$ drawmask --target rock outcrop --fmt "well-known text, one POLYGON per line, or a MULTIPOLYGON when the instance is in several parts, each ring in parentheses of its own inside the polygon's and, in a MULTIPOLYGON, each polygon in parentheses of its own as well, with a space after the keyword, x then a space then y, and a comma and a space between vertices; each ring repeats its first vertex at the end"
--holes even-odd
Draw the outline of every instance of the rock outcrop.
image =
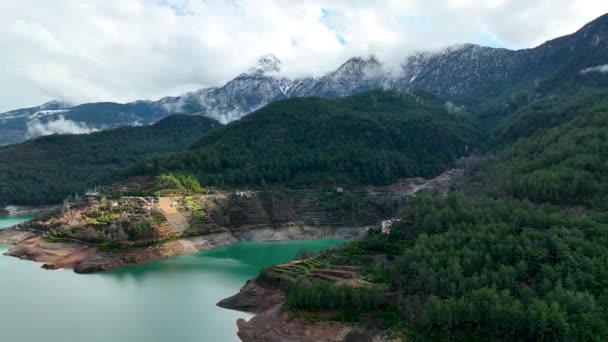
POLYGON ((282 303, 285 298, 285 293, 281 288, 262 286, 257 279, 250 279, 241 289, 236 295, 224 299, 217 303, 218 306, 228 309, 256 313, 261 313, 274 307, 282 303))
POLYGON ((175 240, 148 247, 137 247, 106 251, 99 250, 96 245, 79 242, 49 242, 38 236, 22 241, 19 234, 13 233, 15 237, 14 241, 18 244, 9 250, 6 255, 44 263, 43 268, 50 269, 71 268, 78 273, 89 273, 114 269, 130 265, 141 264, 185 254, 192 253, 232 244, 238 241, 229 231, 224 231, 202 236, 175 240))
POLYGON ((339 322, 334 322, 327 320, 308 320, 303 317, 292 317, 289 312, 282 310, 280 305, 278 305, 257 315, 248 321, 240 319, 236 322, 239 329, 238 334, 242 341, 247 342, 316 342, 320 341, 337 342, 349 341, 356 342, 390 342, 383 335, 382 331, 359 324, 355 324, 339 322))

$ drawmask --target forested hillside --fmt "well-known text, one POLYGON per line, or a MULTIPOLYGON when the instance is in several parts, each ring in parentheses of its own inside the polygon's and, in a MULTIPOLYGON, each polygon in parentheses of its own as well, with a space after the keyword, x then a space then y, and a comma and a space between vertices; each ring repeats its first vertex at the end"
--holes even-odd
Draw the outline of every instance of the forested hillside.
POLYGON ((523 106, 518 110, 512 112, 505 116, 504 120, 494 128, 489 140, 487 147, 495 151, 510 146, 521 138, 526 138, 538 133, 544 129, 555 127, 568 122, 579 116, 592 112, 608 111, 608 88, 591 88, 589 89, 579 89, 568 92, 556 93, 552 96, 540 99, 528 105, 523 106))
POLYGON ((450 166, 453 161, 469 152, 478 144, 480 135, 478 129, 467 117, 467 113, 449 113, 444 102, 425 94, 406 94, 390 91, 375 91, 337 100, 310 98, 290 99, 274 103, 202 138, 188 151, 174 155, 150 159, 133 170, 136 174, 156 174, 167 171, 196 175, 204 185, 234 186, 239 185, 261 186, 272 184, 295 186, 330 184, 387 184, 400 178, 416 176, 428 176, 440 173, 450 166))
MULTIPOLYGON (((364 238, 322 257, 320 261, 336 266, 361 267, 361 277, 375 286, 386 287, 386 304, 372 306, 342 305, 336 318, 363 323, 371 316, 381 319, 390 333, 411 340, 484 341, 488 340, 601 341, 608 339, 608 276, 606 272, 608 249, 608 172, 608 93, 602 87, 579 92, 565 93, 527 105, 505 117, 501 124, 491 131, 482 147, 488 154, 484 167, 470 171, 460 190, 470 196, 454 195, 449 196, 425 195, 411 199, 397 216, 402 222, 394 224, 389 235, 372 231, 364 238)), ((295 311, 326 311, 317 304, 319 298, 328 303, 341 303, 344 289, 309 279, 307 283, 300 280, 288 293, 287 303, 296 303, 295 311)))
POLYGON ((607 209, 608 185, 608 102, 602 106, 579 112, 571 122, 549 129, 543 130, 528 138, 522 139, 502 152, 491 173, 495 175, 501 175, 498 182, 492 181, 497 177, 491 176, 488 184, 496 186, 497 195, 503 196, 507 195, 540 203, 545 202, 566 205, 580 205, 590 208, 607 209))
POLYGON ((15 145, 0 147, 0 203, 33 205, 37 204, 58 203, 68 194, 77 192, 81 193, 89 187, 108 183, 119 178, 117 171, 151 156, 184 150, 207 132, 222 125, 209 118, 190 116, 173 116, 162 120, 154 125, 143 127, 127 127, 104 131, 86 135, 55 135, 43 137, 15 145))
MULTIPOLYGON (((104 102, 74 106, 54 101, 39 106, 0 113, 0 144, 23 140, 29 123, 47 124, 60 118, 84 124, 94 130, 127 125, 146 125, 164 118, 152 126, 119 128, 85 135, 51 135, 0 148, 0 204, 55 204, 71 194, 118 182, 102 191, 99 205, 74 200, 44 222, 35 220, 28 227, 40 230, 37 244, 17 255, 36 259, 55 254, 86 271, 101 270, 241 241, 359 236, 340 247, 318 253, 301 253, 299 260, 269 267, 227 301, 260 314, 258 330, 254 319, 237 325, 253 331, 251 340, 303 340, 279 334, 310 334, 316 322, 339 331, 345 340, 367 340, 357 330, 383 335, 383 341, 608 341, 608 13, 576 31, 529 49, 513 50, 467 44, 404 56, 398 71, 382 65, 376 57, 352 58, 327 75, 294 79, 281 72, 281 62, 270 54, 260 59, 257 66, 219 87, 205 88, 175 97, 123 104, 104 102), (69 239, 86 243, 89 267, 51 243, 69 239), (159 199, 134 198, 130 188, 159 199), (200 116, 168 115, 183 112, 217 118, 228 125, 200 116), (297 329, 273 329, 286 321, 297 329)), ((320 9, 323 19, 339 18, 333 9, 320 9)), ((548 32, 529 32, 528 40, 548 32)), ((10 234, 31 233, 21 227, 10 234)), ((48 268, 64 267, 45 260, 48 268)), ((345 50, 350 45, 338 36, 345 50)))
POLYGON ((558 207, 538 206, 525 202, 500 200, 428 197, 423 196, 412 201, 405 216, 406 222, 396 227, 390 237, 371 236, 366 239, 384 241, 385 246, 395 245, 400 247, 391 266, 383 270, 397 296, 394 304, 402 319, 410 324, 420 337, 454 340, 526 340, 600 341, 608 336, 608 317, 606 260, 608 231, 605 218, 572 216, 562 213, 558 207), (413 241, 404 245, 398 242, 402 239, 413 241))

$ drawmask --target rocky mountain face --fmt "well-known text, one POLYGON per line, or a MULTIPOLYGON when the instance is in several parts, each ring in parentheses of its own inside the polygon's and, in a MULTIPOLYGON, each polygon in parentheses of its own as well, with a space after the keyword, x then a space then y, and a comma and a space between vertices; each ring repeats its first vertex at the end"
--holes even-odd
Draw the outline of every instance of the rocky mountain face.
POLYGON ((30 117, 34 115, 38 117, 55 113, 62 112, 66 109, 72 107, 72 106, 66 103, 57 101, 51 101, 36 107, 26 108, 14 110, 8 112, 2 113, 2 118, 4 119, 24 117, 30 117))
POLYGON ((381 63, 373 56, 366 59, 358 57, 352 58, 339 67, 337 70, 317 79, 308 78, 306 86, 300 85, 291 91, 290 96, 294 97, 315 96, 329 98, 334 98, 343 97, 370 90, 380 88, 389 76, 383 69, 381 63))
POLYGON ((249 113, 256 110, 273 101, 290 97, 287 92, 293 83, 293 81, 278 75, 282 63, 273 55, 265 55, 258 60, 257 66, 233 79, 222 87, 201 89, 183 96, 163 98, 156 103, 169 113, 200 113, 224 123, 236 120, 249 113))
POLYGON ((555 90, 557 74, 562 81, 575 78, 579 81, 585 81, 581 71, 590 68, 608 63, 608 15, 604 15, 580 29, 576 33, 549 41, 535 48, 515 51, 485 47, 469 44, 450 48, 434 53, 420 53, 407 57, 402 66, 402 74, 396 78, 395 86, 402 90, 423 90, 434 94, 447 100, 470 103, 481 97, 494 97, 513 90, 515 84, 520 89, 525 89, 545 95, 547 91, 555 90))
POLYGON ((199 114, 213 118, 223 123, 233 121, 274 101, 294 97, 316 96, 330 98, 342 97, 382 87, 390 87, 405 91, 423 90, 449 101, 473 108, 486 100, 509 95, 516 91, 524 91, 531 98, 548 95, 554 89, 566 86, 571 82, 586 82, 591 85, 604 84, 608 79, 608 73, 601 72, 601 66, 608 64, 608 15, 604 15, 572 34, 549 41, 535 48, 520 50, 499 49, 469 44, 451 47, 435 52, 422 52, 405 57, 400 73, 390 75, 375 57, 349 59, 336 70, 320 77, 307 77, 299 79, 290 79, 281 75, 281 62, 273 55, 262 56, 255 67, 241 74, 221 87, 205 88, 177 97, 168 97, 155 101, 138 101, 126 104, 110 103, 92 103, 71 107, 66 104, 54 101, 37 107, 16 110, 0 114, 0 145, 23 140, 27 135, 28 125, 34 120, 44 125, 59 119, 74 121, 78 125, 100 129, 129 125, 147 125, 173 114, 199 114))
POLYGON ((78 126, 97 130, 129 125, 147 125, 173 114, 198 114, 213 118, 223 123, 231 122, 274 101, 293 97, 316 96, 333 98, 346 96, 379 87, 383 76, 381 64, 375 59, 352 58, 335 71, 317 79, 311 77, 293 80, 280 75, 281 63, 274 55, 261 56, 255 67, 241 74, 221 87, 205 88, 176 97, 166 97, 156 101, 140 101, 124 104, 105 102, 84 104, 72 107, 63 103, 53 101, 38 107, 21 109, 0 114, 0 136, 5 137, 0 143, 6 144, 24 140, 32 121, 45 126, 59 120, 73 121, 78 126))
POLYGON ((519 52, 502 49, 497 49, 468 44, 460 46, 451 47, 439 52, 433 53, 423 52, 407 57, 402 65, 402 74, 395 81, 394 86, 402 90, 423 90, 434 94, 443 98, 453 100, 468 96, 473 96, 490 91, 499 92, 505 82, 511 78, 516 77, 522 65, 516 56, 519 52))

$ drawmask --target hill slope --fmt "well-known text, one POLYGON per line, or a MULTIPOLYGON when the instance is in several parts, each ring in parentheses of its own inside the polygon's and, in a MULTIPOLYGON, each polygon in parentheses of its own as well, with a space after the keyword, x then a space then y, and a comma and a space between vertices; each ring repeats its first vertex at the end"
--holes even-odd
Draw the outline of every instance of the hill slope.
MULTIPOLYGON (((608 275, 605 271, 608 252, 608 216, 606 203, 608 190, 608 107, 607 92, 598 89, 586 94, 580 86, 565 98, 556 97, 537 102, 508 117, 504 126, 497 130, 490 146, 496 154, 477 175, 464 184, 470 196, 451 195, 447 196, 419 195, 409 200, 396 217, 401 221, 391 226, 390 234, 382 234, 377 230, 370 230, 366 236, 341 248, 302 262, 290 271, 289 266, 277 266, 282 273, 265 270, 254 284, 265 289, 281 286, 290 317, 305 317, 310 313, 335 321, 348 317, 348 321, 361 325, 373 320, 377 329, 383 329, 406 340, 479 341, 495 340, 504 341, 605 341, 608 336, 608 275), (369 295, 359 300, 342 300, 357 289, 334 283, 331 277, 318 277, 325 270, 330 270, 324 274, 336 275, 341 270, 356 270, 357 276, 349 275, 349 282, 355 276, 369 291, 382 289, 383 301, 369 295), (282 274, 296 275, 286 279, 282 274)), ((286 324, 280 316, 267 311, 259 315, 265 318, 264 326, 286 324)), ((251 324, 240 324, 240 335, 251 329, 263 339, 265 332, 251 324)), ((239 295, 253 287, 250 282, 239 295)))
MULTIPOLYGON (((547 202, 563 205, 581 205, 585 207, 607 209, 606 203, 608 190, 608 154, 608 92, 587 97, 574 96, 566 100, 554 100, 552 106, 545 102, 546 109, 537 108, 522 113, 514 122, 521 125, 526 122, 528 127, 534 127, 539 121, 548 127, 541 127, 528 137, 524 136, 515 143, 502 150, 486 181, 496 188, 497 194, 511 196, 536 202, 547 202), (566 121, 560 125, 551 125, 552 121, 560 119, 566 121), (567 110, 554 110, 565 102, 567 110)), ((510 138, 509 133, 517 131, 512 124, 506 136, 510 138)))
POLYGON ((270 184, 301 185, 347 183, 352 184, 385 184, 404 177, 430 175, 443 171, 451 162, 467 153, 477 143, 478 129, 462 114, 449 114, 444 103, 430 96, 421 94, 415 95, 392 92, 375 91, 337 100, 329 100, 318 98, 300 98, 276 102, 199 140, 189 151, 170 156, 155 158, 138 166, 133 172, 141 174, 159 173, 165 170, 196 175, 204 185, 259 185, 270 184))
POLYGON ((126 127, 84 135, 55 135, 43 137, 15 145, 0 148, 0 203, 15 204, 30 204, 57 203, 70 193, 81 192, 87 187, 109 182, 116 178, 115 171, 126 167, 151 156, 183 150, 207 132, 222 125, 214 120, 202 117, 180 115, 166 118, 152 126, 140 127, 126 127))
POLYGON ((505 116, 502 123, 496 126, 491 135, 488 146, 496 150, 509 146, 522 138, 530 137, 542 130, 562 125, 571 121, 579 116, 591 112, 600 111, 608 108, 608 88, 594 87, 596 88, 578 87, 574 87, 569 92, 562 92, 558 95, 545 98, 524 106, 520 109, 505 116))

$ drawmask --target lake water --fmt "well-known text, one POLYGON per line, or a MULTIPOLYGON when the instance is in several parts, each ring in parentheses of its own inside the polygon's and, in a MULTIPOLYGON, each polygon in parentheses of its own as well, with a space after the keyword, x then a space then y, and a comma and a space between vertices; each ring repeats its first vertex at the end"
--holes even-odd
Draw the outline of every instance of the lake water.
POLYGON ((17 215, 13 216, 0 216, 0 230, 8 228, 15 225, 29 220, 33 218, 33 215, 17 215))
MULTIPOLYGON (((251 318, 250 314, 223 309, 214 305, 220 300, 236 293, 247 280, 257 275, 260 269, 269 265, 291 261, 301 251, 321 250, 342 244, 344 240, 325 239, 319 240, 272 243, 242 243, 199 253, 98 274, 78 275, 69 270, 47 271, 40 269, 41 264, 0 255, 0 340, 15 342, 72 342, 157 342, 223 342, 238 341, 236 323, 237 318, 251 318)), ((4 253, 10 246, 0 244, 0 254, 4 253)), ((0 227, 7 224, 4 218, 0 218, 0 227)))

